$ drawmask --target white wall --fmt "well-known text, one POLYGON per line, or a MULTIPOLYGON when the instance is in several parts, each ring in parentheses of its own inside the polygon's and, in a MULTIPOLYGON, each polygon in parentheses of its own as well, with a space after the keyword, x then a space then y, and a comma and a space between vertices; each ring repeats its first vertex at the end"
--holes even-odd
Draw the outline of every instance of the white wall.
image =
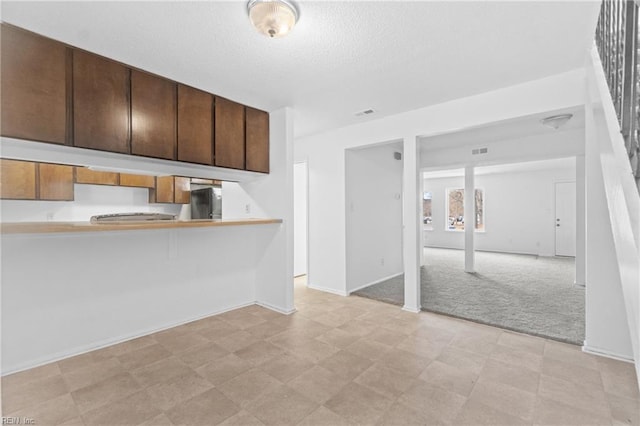
POLYGON ((406 135, 432 135, 456 131, 460 129, 548 111, 552 111, 584 104, 584 74, 581 68, 563 74, 404 113, 297 139, 295 145, 295 160, 309 160, 309 248, 310 252, 308 281, 316 286, 331 289, 336 292, 346 292, 347 286, 346 279, 345 246, 346 212, 345 197, 345 149, 390 141, 401 140, 406 135))
POLYGON ((368 148, 348 150, 346 154, 346 253, 347 293, 399 274, 403 272, 402 255, 402 181, 403 161, 394 158, 394 153, 403 151, 401 144, 395 143, 368 148))
POLYGON ((148 204, 148 189, 117 186, 89 185, 84 184, 74 184, 74 201, 0 200, 1 221, 6 222, 47 221, 87 221, 91 216, 101 214, 133 212, 158 212, 174 214, 185 219, 189 218, 190 212, 187 205, 162 204, 148 204))
MULTIPOLYGON (((477 172, 475 186, 484 190, 485 203, 484 207, 485 232, 475 232, 475 248, 478 250, 551 256, 555 255, 555 182, 575 181, 575 162, 571 161, 566 168, 545 169, 534 171, 482 174, 482 168, 475 168, 477 172)), ((424 179, 424 192, 432 192, 432 220, 433 230, 424 230, 425 246, 464 249, 464 232, 446 230, 446 189, 464 188, 464 176, 454 177, 424 179)), ((541 162, 541 168, 546 162, 541 162)))
POLYGON ((2 375, 142 335, 185 322, 256 302, 256 262, 259 225, 243 227, 103 232, 75 234, 19 235, 2 236, 2 375))
POLYGON ((598 54, 594 46, 586 68, 587 73, 586 88, 589 101, 586 106, 587 130, 585 159, 587 212, 586 219, 587 234, 586 239, 586 336, 584 346, 587 351, 607 354, 634 360, 640 385, 640 222, 640 201, 631 172, 623 141, 598 54))
POLYGON ((308 199, 307 172, 307 165, 305 161, 294 164, 294 259, 294 276, 298 276, 307 274, 307 203, 308 199))

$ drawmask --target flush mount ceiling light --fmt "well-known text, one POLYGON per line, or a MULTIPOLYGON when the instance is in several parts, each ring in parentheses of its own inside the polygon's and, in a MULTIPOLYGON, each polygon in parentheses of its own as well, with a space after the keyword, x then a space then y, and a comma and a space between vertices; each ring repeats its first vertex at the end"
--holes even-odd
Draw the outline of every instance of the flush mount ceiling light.
POLYGON ((247 6, 250 20, 255 28, 261 33, 272 38, 278 38, 287 35, 295 25, 298 18, 298 14, 296 9, 293 4, 285 0, 250 0, 247 6))
POLYGON ((573 116, 573 114, 562 114, 543 118, 541 121, 542 125, 551 128, 556 129, 556 130, 565 125, 573 116))

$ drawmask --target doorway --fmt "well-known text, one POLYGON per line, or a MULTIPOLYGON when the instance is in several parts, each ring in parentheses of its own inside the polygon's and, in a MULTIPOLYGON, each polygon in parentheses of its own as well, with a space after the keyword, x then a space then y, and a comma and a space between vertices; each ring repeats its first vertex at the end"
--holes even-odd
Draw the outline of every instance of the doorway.
POLYGON ((575 257, 576 253, 576 186, 575 182, 556 182, 555 187, 555 256, 575 257))
POLYGON ((307 219, 308 199, 308 171, 306 162, 294 163, 294 259, 294 277, 307 275, 308 271, 307 243, 308 237, 307 219))

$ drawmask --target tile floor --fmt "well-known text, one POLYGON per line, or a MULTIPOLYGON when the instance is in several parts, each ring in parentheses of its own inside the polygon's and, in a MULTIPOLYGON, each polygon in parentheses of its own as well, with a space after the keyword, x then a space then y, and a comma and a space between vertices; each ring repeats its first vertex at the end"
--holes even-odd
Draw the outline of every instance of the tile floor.
POLYGON ((302 280, 296 281, 296 313, 287 317, 257 306, 240 309, 2 378, 2 415, 35 419, 37 425, 294 425, 351 425, 502 424, 609 425, 640 424, 640 401, 633 365, 583 354, 577 347, 429 313, 413 314, 401 311, 398 307, 355 296, 346 298, 307 289, 302 280))

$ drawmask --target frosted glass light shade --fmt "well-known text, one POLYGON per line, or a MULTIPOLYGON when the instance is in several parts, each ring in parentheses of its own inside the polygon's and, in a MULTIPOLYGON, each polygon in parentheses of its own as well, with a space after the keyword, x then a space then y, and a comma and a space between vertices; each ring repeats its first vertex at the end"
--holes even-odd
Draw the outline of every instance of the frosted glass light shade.
POLYGON ((248 6, 249 18, 256 29, 261 33, 269 37, 274 38, 282 37, 289 33, 296 23, 298 15, 294 6, 286 0, 250 0, 248 6))
POLYGON ((563 114, 547 117, 542 119, 541 122, 544 126, 555 129, 556 130, 565 125, 573 116, 573 114, 563 114))

